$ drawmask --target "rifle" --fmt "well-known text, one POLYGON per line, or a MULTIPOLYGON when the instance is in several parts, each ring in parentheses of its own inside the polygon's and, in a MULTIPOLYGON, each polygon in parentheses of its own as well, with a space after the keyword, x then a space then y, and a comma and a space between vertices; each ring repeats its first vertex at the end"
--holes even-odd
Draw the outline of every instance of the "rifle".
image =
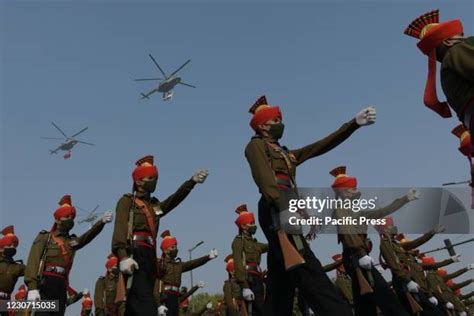
POLYGON ((237 304, 239 307, 239 316, 249 316, 248 311, 247 313, 246 302, 243 300, 238 300, 237 304))
POLYGON ((181 303, 196 292, 199 288, 198 286, 193 286, 189 291, 179 297, 178 302, 181 303))
POLYGON ((414 315, 423 311, 423 309, 418 303, 410 292, 405 288, 405 294, 411 310, 414 315))
POLYGON ((126 300, 126 293, 127 293, 125 280, 124 276, 122 272, 119 272, 118 281, 116 291, 116 295, 114 303, 116 304, 127 301, 126 300))
POLYGON ((290 241, 287 235, 283 230, 278 230, 278 237, 280 245, 284 260, 285 267, 286 271, 292 270, 300 266, 305 263, 304 259, 298 251, 293 245, 290 241))
MULTIPOLYGON (((367 280, 358 264, 357 259, 357 258, 354 254, 353 259, 353 264, 355 268, 357 278, 360 290, 360 295, 363 295, 373 293, 373 290, 371 285, 367 280)), ((372 281, 373 278, 370 271, 368 269, 367 273, 370 280, 372 281)))

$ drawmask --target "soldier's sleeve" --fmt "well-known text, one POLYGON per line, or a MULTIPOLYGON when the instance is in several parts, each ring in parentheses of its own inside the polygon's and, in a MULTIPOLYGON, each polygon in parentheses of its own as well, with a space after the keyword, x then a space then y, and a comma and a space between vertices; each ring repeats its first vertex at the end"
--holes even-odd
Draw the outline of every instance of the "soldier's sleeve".
POLYGON ((444 281, 446 281, 450 279, 453 279, 467 272, 469 270, 466 268, 464 268, 450 274, 448 274, 442 277, 444 281))
POLYGON ((336 147, 344 141, 357 130, 360 126, 357 124, 355 119, 354 119, 342 125, 339 129, 322 139, 311 144, 295 150, 291 150, 291 152, 295 157, 297 161, 297 165, 301 164, 308 159, 321 155, 331 150, 336 147))
POLYGON ((82 292, 75 292, 67 298, 67 302, 66 304, 67 306, 71 305, 75 303, 84 297, 82 292))
POLYGON ((27 286, 29 290, 37 290, 39 285, 38 270, 40 265, 41 257, 45 248, 48 238, 48 232, 41 232, 35 239, 31 248, 29 254, 25 271, 24 281, 27 286))
POLYGON ((105 225, 101 220, 99 220, 88 230, 83 234, 77 238, 75 239, 77 243, 74 247, 75 250, 78 250, 82 248, 88 244, 97 236, 98 236, 103 229, 105 225))
POLYGON ((235 237, 232 243, 232 256, 234 263, 234 273, 236 281, 242 289, 249 287, 246 276, 246 270, 245 265, 247 264, 243 260, 243 255, 244 251, 243 246, 243 238, 239 237, 235 237))
POLYGON ((435 234, 435 232, 433 231, 429 231, 431 232, 426 233, 419 237, 413 240, 404 242, 400 244, 406 251, 411 250, 419 247, 429 241, 435 234))
POLYGON ((450 288, 454 291, 461 288, 465 287, 469 285, 473 282, 473 279, 469 279, 465 281, 462 281, 464 282, 454 284, 454 285, 450 288))
POLYGON ((471 291, 471 292, 467 294, 461 295, 458 297, 462 300, 466 300, 472 297, 473 295, 474 297, 474 291, 471 291))
POLYGON ((127 241, 128 233, 128 228, 129 212, 132 205, 132 202, 130 198, 123 196, 118 202, 116 208, 116 213, 115 218, 114 229, 112 239, 112 252, 117 256, 120 262, 128 257, 127 249, 128 245, 127 241))
POLYGON ((258 243, 260 250, 260 252, 261 254, 269 252, 268 251, 269 247, 267 243, 258 243))
POLYGON ((25 275, 25 271, 26 267, 24 264, 18 264, 18 276, 20 277, 25 275))
MULTIPOLYGON (((443 60, 443 64, 449 64, 449 68, 456 72, 460 76, 474 84, 474 45, 469 45, 466 43, 462 43, 456 45, 450 49, 443 60)), ((474 38, 470 37, 469 41, 473 42, 474 38)))
POLYGON ((270 204, 278 210, 280 210, 280 203, 282 200, 279 189, 278 189, 274 173, 270 165, 269 159, 266 154, 264 141, 258 138, 253 138, 248 144, 245 150, 245 155, 250 167, 253 179, 258 187, 260 192, 270 204))
POLYGON ((395 277, 400 280, 406 283, 410 282, 410 278, 407 274, 402 268, 398 260, 397 259, 396 254, 393 250, 389 242, 389 241, 382 239, 380 245, 380 252, 387 266, 395 277))
POLYGON ((94 293, 94 300, 95 312, 96 316, 105 316, 104 296, 105 284, 104 279, 101 277, 96 281, 94 293))
POLYGON ((191 179, 186 181, 177 189, 177 191, 160 203, 161 210, 163 211, 162 217, 179 205, 189 194, 196 184, 196 182, 191 179))
POLYGON ((342 259, 335 261, 329 264, 323 266, 322 268, 325 273, 329 272, 335 269, 341 265, 342 265, 342 259))
POLYGON ((395 212, 409 202, 408 198, 405 196, 402 197, 394 200, 393 202, 386 206, 382 208, 375 210, 360 211, 359 214, 362 216, 373 219, 382 218, 387 216, 395 212))
MULTIPOLYGON (((368 254, 365 248, 365 244, 361 237, 357 234, 352 234, 347 231, 346 230, 344 234, 344 227, 343 229, 342 227, 341 232, 343 232, 338 234, 340 240, 345 248, 349 248, 350 249, 357 254, 360 259, 362 257, 368 254)), ((335 210, 333 213, 333 216, 338 219, 343 217, 339 210, 335 210)))
POLYGON ((423 265, 423 269, 428 270, 436 270, 443 267, 448 265, 454 263, 454 259, 453 261, 450 257, 449 259, 444 260, 440 262, 437 262, 433 264, 429 265, 423 265))
POLYGON ((182 272, 186 272, 192 270, 201 266, 205 264, 211 260, 208 254, 199 258, 188 261, 182 262, 182 272))

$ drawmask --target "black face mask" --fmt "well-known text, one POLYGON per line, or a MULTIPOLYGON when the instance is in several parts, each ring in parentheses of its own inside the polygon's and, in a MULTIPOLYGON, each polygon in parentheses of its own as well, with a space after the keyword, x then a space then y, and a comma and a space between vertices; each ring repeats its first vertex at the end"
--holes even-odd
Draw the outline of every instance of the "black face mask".
POLYGON ((248 233, 252 235, 256 233, 257 229, 257 226, 255 225, 250 226, 247 230, 248 232, 248 233))
POLYGON ((4 248, 3 253, 4 257, 11 258, 15 255, 17 251, 16 252, 16 248, 4 248))
POLYGON ((281 138, 283 136, 284 128, 285 127, 283 123, 278 123, 270 125, 270 129, 268 130, 268 134, 273 138, 277 140, 281 138))
POLYGON ((119 269, 117 268, 112 268, 111 270, 111 274, 115 276, 118 276, 119 274, 119 269))
POLYGON ((143 184, 142 187, 145 192, 150 193, 154 192, 156 188, 157 184, 157 180, 156 179, 154 180, 143 180, 143 184))
POLYGON ((74 220, 72 219, 66 219, 68 220, 64 220, 60 221, 59 225, 58 226, 58 230, 60 230, 62 232, 69 232, 74 226, 74 220))
POLYGON ((171 250, 168 252, 168 256, 173 259, 175 259, 177 257, 178 251, 177 249, 173 249, 175 250, 171 250))

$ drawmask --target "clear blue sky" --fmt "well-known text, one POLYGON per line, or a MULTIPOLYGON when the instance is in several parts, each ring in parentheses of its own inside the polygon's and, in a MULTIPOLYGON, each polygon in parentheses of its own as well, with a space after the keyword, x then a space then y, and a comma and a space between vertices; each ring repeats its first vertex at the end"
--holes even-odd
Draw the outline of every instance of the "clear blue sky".
MULTIPOLYGON (((187 249, 202 239, 206 243, 193 253, 201 256, 214 247, 219 249, 221 257, 195 272, 194 279, 207 282, 206 291, 219 292, 225 275, 223 260, 236 230, 234 208, 244 202, 255 212, 259 196, 242 152, 251 135, 247 110, 258 95, 266 94, 270 103, 281 105, 287 127, 283 142, 293 148, 309 143, 333 131, 363 107, 374 104, 378 110, 378 124, 360 130, 348 141, 333 151, 300 167, 298 178, 300 186, 328 186, 332 180, 328 171, 338 164, 346 164, 350 174, 358 176, 360 186, 439 186, 442 182, 468 179, 467 164, 457 151, 458 141, 449 131, 459 123, 454 119, 443 120, 421 104, 428 62, 415 46, 416 40, 403 35, 403 30, 412 19, 429 10, 440 8, 442 19, 462 18, 466 34, 473 34, 472 1, 394 1, 282 2, 181 2, 177 4, 130 1, 112 2, 52 1, 42 3, 1 1, 1 154, 0 226, 14 224, 21 241, 17 257, 26 260, 28 250, 38 231, 50 228, 57 201, 65 193, 72 194, 74 204, 89 209, 100 203, 102 210, 113 209, 119 197, 130 190, 133 165, 136 159, 146 154, 154 154, 161 173, 156 196, 163 199, 198 169, 204 167, 210 170, 208 181, 195 189, 182 205, 162 220, 161 229, 169 229, 178 237, 181 257, 187 258, 187 249), (197 85, 197 89, 178 86, 172 101, 164 103, 159 95, 147 101, 138 101, 139 93, 151 89, 152 83, 135 83, 132 78, 158 75, 147 53, 152 53, 165 71, 171 72, 189 58, 193 60, 181 73, 185 82, 197 85), (79 139, 95 143, 97 147, 77 146, 70 161, 49 154, 48 149, 57 145, 54 141, 40 140, 39 136, 59 136, 49 121, 55 121, 70 135, 88 125, 89 129, 79 139)), ((71 280, 75 288, 93 288, 97 277, 104 272, 105 258, 109 252, 113 224, 109 225, 91 245, 77 254, 71 280)), ((339 251, 335 236, 324 236, 312 246, 322 263, 329 263, 331 255, 339 251)), ((463 260, 462 265, 474 262, 472 254, 463 260)), ((80 308, 77 303, 67 314, 76 314, 80 308)), ((73 230, 80 234, 86 226, 78 226, 73 230)), ((441 243, 441 237, 429 245, 434 247, 441 243)), ((184 275, 183 284, 189 283, 189 275, 184 275)))

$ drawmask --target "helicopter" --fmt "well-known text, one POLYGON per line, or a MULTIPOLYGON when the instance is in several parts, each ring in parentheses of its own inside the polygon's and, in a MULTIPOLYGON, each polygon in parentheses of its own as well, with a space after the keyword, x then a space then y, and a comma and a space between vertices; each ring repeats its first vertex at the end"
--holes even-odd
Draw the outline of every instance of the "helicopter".
POLYGON ((41 137, 41 139, 58 140, 62 140, 63 142, 57 148, 53 150, 49 150, 51 155, 52 154, 57 154, 59 150, 63 151, 67 151, 67 152, 63 157, 64 159, 68 159, 71 157, 72 153, 72 149, 75 145, 79 143, 94 146, 94 144, 78 140, 75 139, 76 136, 82 133, 88 129, 88 127, 86 127, 81 130, 70 137, 69 137, 53 122, 50 123, 64 136, 64 140, 63 138, 47 137, 41 137))
POLYGON ((157 88, 154 89, 145 94, 146 93, 141 93, 141 99, 151 99, 149 98, 154 92, 159 92, 163 94, 163 100, 166 101, 171 99, 173 95, 172 90, 175 86, 179 84, 193 88, 197 88, 193 85, 182 82, 180 77, 175 75, 188 64, 192 60, 188 60, 170 75, 167 75, 159 65, 150 53, 149 56, 160 72, 164 78, 153 78, 135 79, 135 81, 160 81, 157 88))
POLYGON ((78 224, 87 223, 91 224, 91 225, 96 221, 99 216, 98 212, 97 214, 96 212, 99 207, 99 205, 97 205, 91 212, 87 211, 79 207, 76 207, 80 210, 87 214, 84 218, 78 221, 78 224))

